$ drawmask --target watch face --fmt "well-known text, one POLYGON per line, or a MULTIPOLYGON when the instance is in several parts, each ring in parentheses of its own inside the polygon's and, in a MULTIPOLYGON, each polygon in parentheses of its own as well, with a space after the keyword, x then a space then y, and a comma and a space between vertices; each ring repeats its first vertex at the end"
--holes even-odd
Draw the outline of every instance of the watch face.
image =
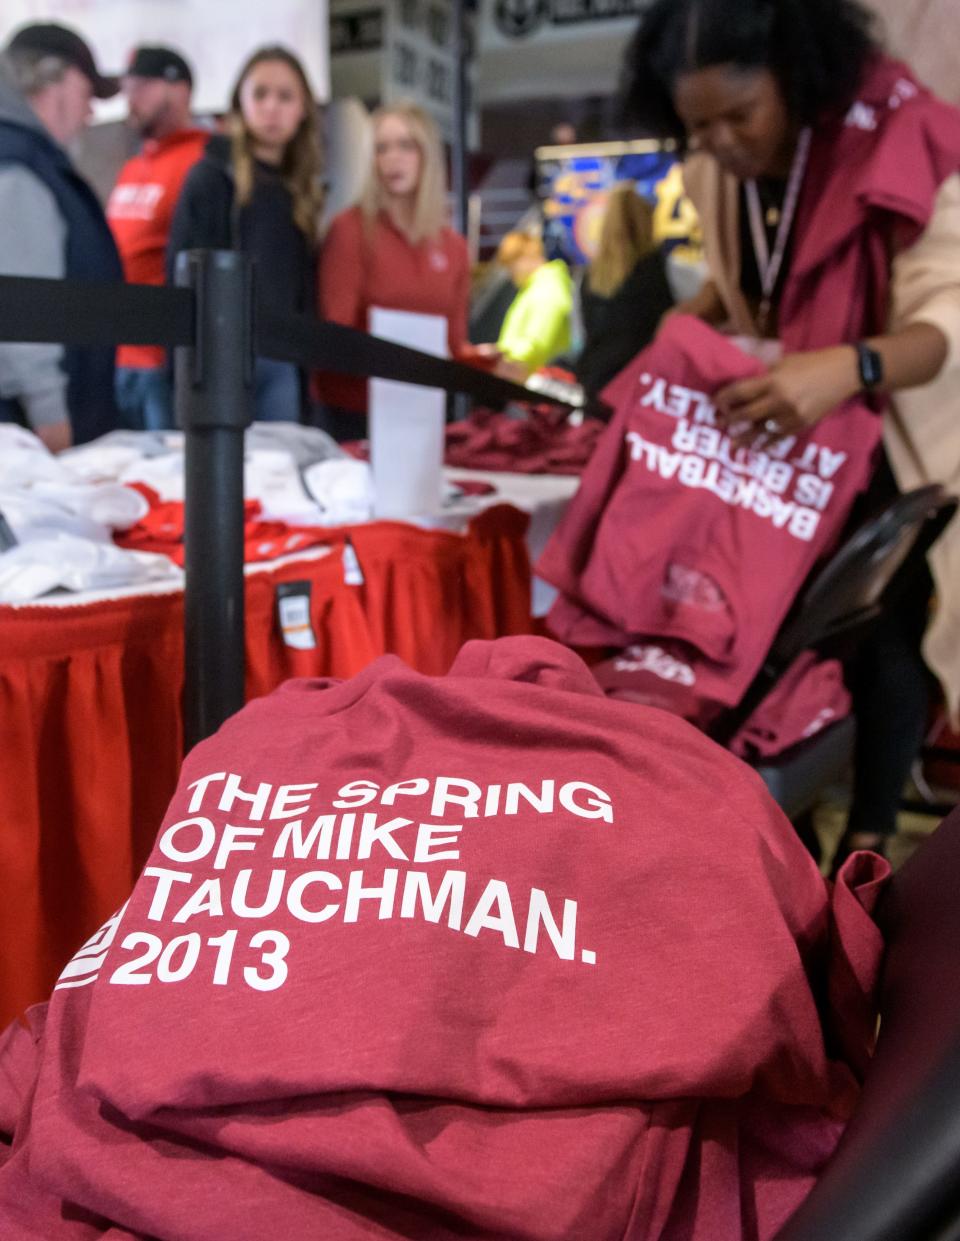
POLYGON ((861 343, 857 347, 859 362, 859 370, 861 382, 865 388, 874 388, 880 385, 883 379, 883 368, 882 359, 878 352, 861 343))

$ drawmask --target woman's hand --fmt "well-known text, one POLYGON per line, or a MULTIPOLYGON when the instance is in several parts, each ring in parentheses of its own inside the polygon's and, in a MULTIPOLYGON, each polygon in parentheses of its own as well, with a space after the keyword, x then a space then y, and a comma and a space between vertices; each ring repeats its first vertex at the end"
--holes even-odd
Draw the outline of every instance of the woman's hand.
POLYGON ((771 367, 765 374, 733 383, 720 390, 715 397, 719 420, 737 444, 751 443, 762 437, 768 440, 805 431, 861 389, 856 351, 852 346, 846 345, 811 352, 788 355, 771 367))
POLYGON ((518 384, 524 384, 531 372, 529 367, 522 363, 503 356, 497 363, 493 373, 500 377, 518 384))

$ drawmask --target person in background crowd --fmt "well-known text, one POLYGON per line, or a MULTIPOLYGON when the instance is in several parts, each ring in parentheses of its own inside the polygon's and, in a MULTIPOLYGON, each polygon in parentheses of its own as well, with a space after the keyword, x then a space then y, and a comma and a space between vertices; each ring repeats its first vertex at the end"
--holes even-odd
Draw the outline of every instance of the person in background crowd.
MULTIPOLYGON (((297 57, 281 46, 266 46, 254 52, 243 67, 231 96, 227 135, 210 138, 202 159, 190 170, 174 214, 168 247, 168 275, 172 275, 177 253, 194 248, 239 249, 253 258, 257 302, 277 313, 312 313, 315 300, 316 241, 321 200, 319 148, 315 108, 308 79, 297 57)), ((301 376, 295 364, 259 357, 255 369, 255 418, 266 421, 299 421, 303 409, 301 376)))
MULTIPOLYGON (((75 169, 65 149, 91 121, 91 99, 116 95, 120 83, 100 74, 89 47, 75 32, 57 24, 35 24, 23 27, 11 38, 0 61, 0 273, 11 276, 111 282, 123 280, 121 263, 101 206, 91 188, 75 169)), ((113 348, 0 342, 0 420, 26 424, 54 451, 103 435, 116 425, 113 348)))
POLYGON ((663 250, 654 242, 652 205, 638 195, 633 181, 622 181, 611 191, 605 209, 597 253, 589 265, 580 288, 580 307, 585 341, 577 362, 577 378, 591 399, 653 338, 662 315, 673 305, 663 250))
MULTIPOLYGON (((535 151, 531 158, 527 182, 527 186, 540 217, 540 228, 545 256, 551 260, 566 257, 565 248, 566 231, 562 221, 551 216, 545 211, 546 199, 541 197, 541 191, 546 192, 548 186, 541 184, 541 169, 535 151)), ((575 127, 570 121, 561 121, 551 127, 547 141, 543 145, 550 147, 569 147, 577 144, 579 138, 575 127)))
POLYGON ((568 267, 561 258, 547 262, 540 237, 512 231, 504 237, 498 249, 497 261, 507 269, 518 291, 505 316, 496 345, 504 359, 499 368, 501 375, 522 381, 528 375, 565 352, 571 344, 571 315, 573 303, 573 284, 568 267))
POLYGON ((577 133, 574 125, 567 121, 556 124, 552 129, 550 135, 550 145, 574 145, 577 141, 577 133))
MULTIPOLYGON (((324 241, 320 271, 320 315, 325 319, 366 331, 371 306, 442 316, 447 319, 449 356, 456 357, 466 341, 470 278, 467 242, 447 225, 446 183, 440 139, 434 122, 417 106, 399 102, 373 114, 373 163, 360 201, 334 218, 324 241)), ((366 436, 367 381, 322 373, 316 377, 315 393, 321 404, 320 420, 327 431, 340 441, 366 436)))
MULTIPOLYGON (((123 262, 125 278, 132 283, 163 285, 165 278, 165 255, 174 209, 187 174, 203 153, 210 133, 191 124, 192 73, 186 61, 173 48, 145 46, 135 49, 122 82, 130 124, 143 139, 142 151, 123 166, 107 205, 107 217, 123 262)), ((174 426, 170 377, 165 350, 156 345, 121 346, 117 355, 117 403, 125 424, 134 429, 165 429, 174 426)))
MULTIPOLYGON (((687 189, 700 215, 711 278, 697 297, 679 308, 762 343, 761 357, 783 350, 762 376, 723 389, 715 396, 723 422, 754 448, 809 428, 852 395, 866 391, 883 411, 886 460, 877 473, 870 498, 877 507, 902 490, 933 481, 960 488, 960 436, 956 415, 960 387, 960 113, 930 95, 905 66, 886 57, 877 45, 868 11, 847 0, 658 0, 646 14, 628 56, 631 109, 648 131, 696 146, 685 168, 687 189)), ((894 829, 901 790, 922 738, 928 707, 928 676, 919 648, 929 610, 930 576, 921 568, 918 581, 864 642, 849 669, 858 729, 853 802, 840 856, 852 848, 880 847, 894 829)), ((931 552, 938 601, 923 647, 955 713, 960 695, 960 525, 955 519, 931 552)))
MULTIPOLYGON (((577 143, 577 134, 574 125, 566 120, 553 125, 550 131, 548 141, 542 145, 551 146, 571 146, 577 143)), ((531 158, 527 183, 527 187, 531 195, 540 206, 538 193, 539 185, 539 169, 535 153, 531 158)))

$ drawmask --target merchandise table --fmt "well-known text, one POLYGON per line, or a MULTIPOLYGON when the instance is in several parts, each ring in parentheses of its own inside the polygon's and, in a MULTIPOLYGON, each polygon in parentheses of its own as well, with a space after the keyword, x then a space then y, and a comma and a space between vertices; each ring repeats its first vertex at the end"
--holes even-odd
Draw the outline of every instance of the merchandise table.
MULTIPOLYGON (((182 754, 183 596, 181 589, 159 586, 101 597, 58 596, 21 607, 0 607, 0 945, 0 1028, 30 1004, 44 999, 67 958, 125 899, 150 847, 176 781, 182 754)), ((431 526, 459 524, 459 531, 382 521, 335 531, 330 545, 246 569, 246 696, 267 693, 290 676, 352 676, 382 653, 394 652, 423 673, 444 674, 464 641, 529 632, 531 625, 530 552, 525 537, 532 522, 539 543, 576 486, 576 479, 514 479, 476 516, 446 514, 431 526), (313 646, 288 645, 278 620, 277 587, 292 582, 308 584, 313 646), (506 496, 529 511, 501 502, 506 496)))

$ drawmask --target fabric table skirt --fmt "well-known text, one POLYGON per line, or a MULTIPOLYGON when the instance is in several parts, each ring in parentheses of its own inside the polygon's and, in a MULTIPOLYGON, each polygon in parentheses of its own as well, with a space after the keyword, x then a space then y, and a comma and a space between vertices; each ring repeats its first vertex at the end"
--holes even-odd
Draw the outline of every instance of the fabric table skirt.
MULTIPOLYGON (((182 753, 183 595, 177 591, 63 606, 0 607, 0 1028, 31 1004, 44 999, 68 958, 125 899, 147 855, 176 782, 182 753)), ((352 676, 381 654, 394 652, 422 673, 443 675, 464 641, 530 631, 530 563, 525 540, 528 515, 502 504, 474 517, 465 535, 382 521, 339 533, 328 552, 248 571, 246 586, 246 696, 266 694, 289 676, 352 676), (277 617, 277 585, 293 581, 310 583, 310 612, 315 646, 307 651, 286 645, 277 617), (344 579, 347 537, 355 551, 363 581, 355 585, 344 579)))

